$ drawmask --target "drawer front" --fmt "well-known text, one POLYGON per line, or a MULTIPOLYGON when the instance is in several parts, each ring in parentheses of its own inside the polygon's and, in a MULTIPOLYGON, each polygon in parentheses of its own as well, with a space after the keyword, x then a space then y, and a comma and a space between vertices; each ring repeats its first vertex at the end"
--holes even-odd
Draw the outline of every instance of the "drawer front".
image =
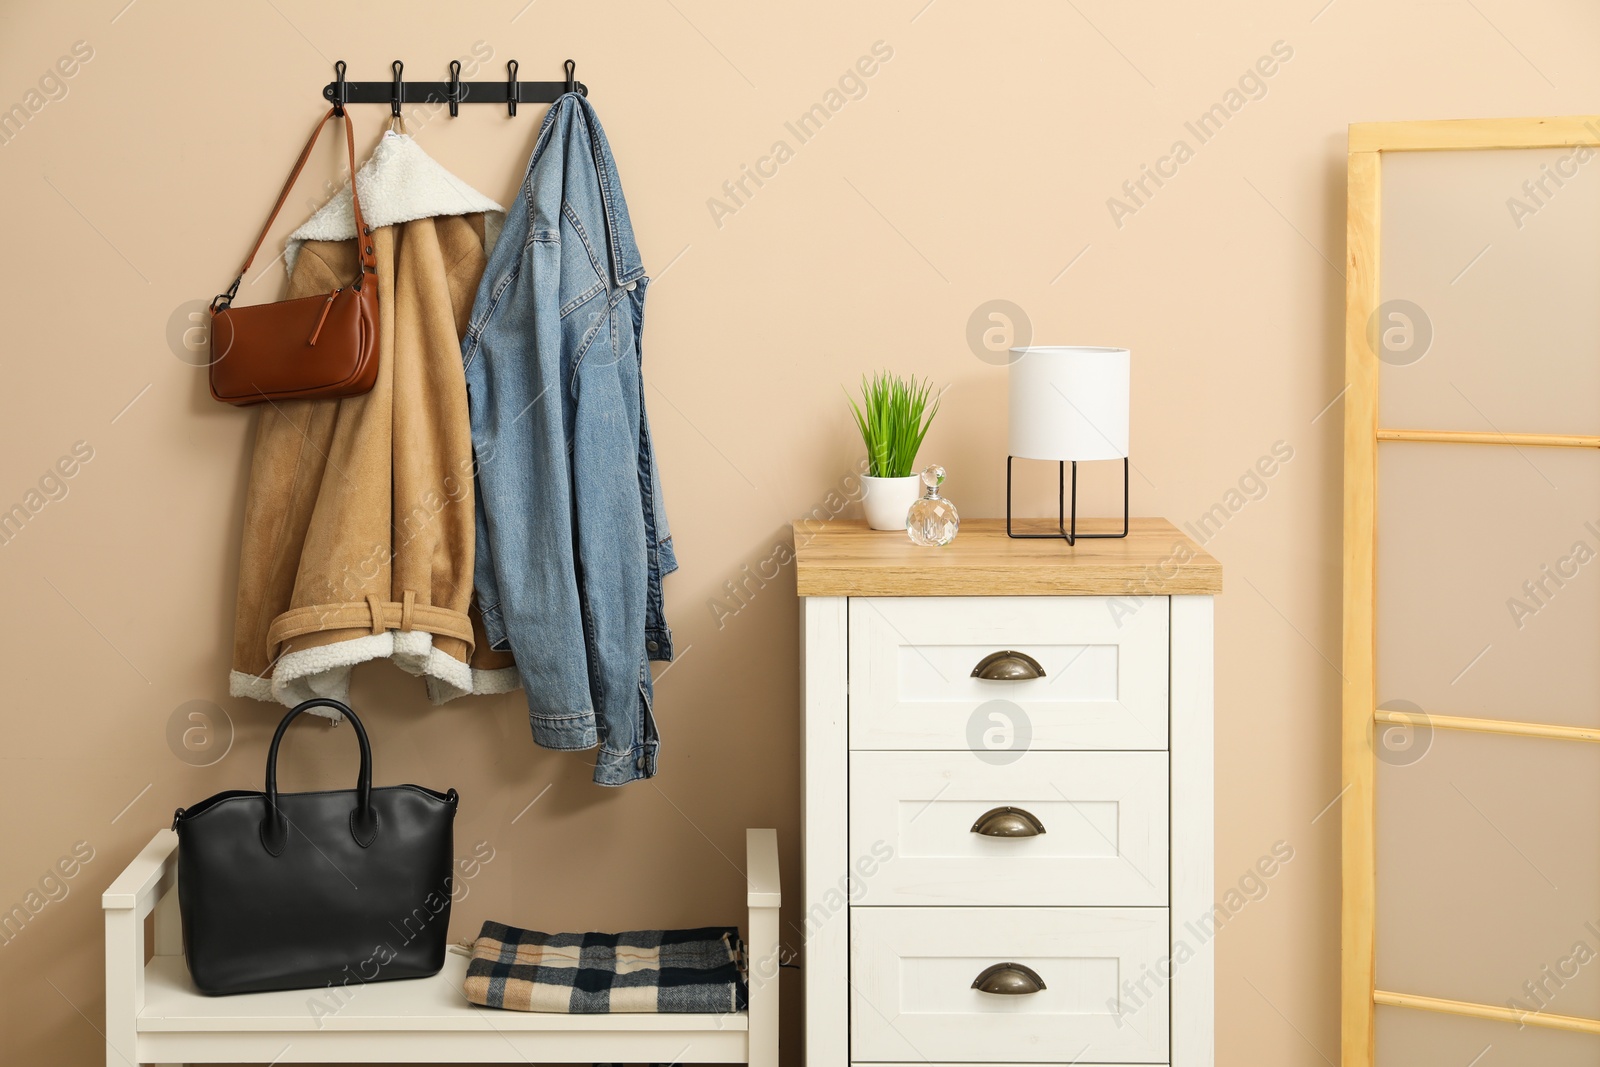
POLYGON ((1165 752, 1034 752, 1009 765, 994 765, 966 752, 855 752, 850 755, 850 855, 890 856, 880 863, 855 902, 864 905, 1085 905, 1162 906, 1168 903, 1168 760, 1165 752))
POLYGON ((1139 600, 1098 597, 921 597, 849 599, 850 747, 865 750, 981 750, 998 761, 1027 749, 1163 749, 1167 747, 1169 601, 1160 597, 1139 600), (1001 680, 974 677, 974 668, 989 655, 1010 649, 1035 659, 1044 675, 1001 680))
POLYGON ((1167 909, 1011 908, 860 908, 851 909, 851 1058, 856 1061, 907 1062, 934 1059, 977 1063, 1168 1062, 1168 992, 1159 963, 1167 955, 1168 915, 1167 909), (971 988, 980 973, 1000 962, 1029 967, 1044 984, 1038 992, 1005 996, 971 988))

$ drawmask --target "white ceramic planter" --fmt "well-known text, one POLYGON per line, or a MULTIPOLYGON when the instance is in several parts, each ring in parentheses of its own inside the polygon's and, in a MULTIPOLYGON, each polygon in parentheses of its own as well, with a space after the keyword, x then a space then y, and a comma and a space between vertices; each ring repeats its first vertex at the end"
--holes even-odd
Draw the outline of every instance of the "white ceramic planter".
POLYGON ((869 528, 876 530, 897 530, 905 533, 908 512, 912 503, 920 496, 921 484, 920 475, 914 474, 903 478, 861 477, 864 486, 863 503, 869 528))

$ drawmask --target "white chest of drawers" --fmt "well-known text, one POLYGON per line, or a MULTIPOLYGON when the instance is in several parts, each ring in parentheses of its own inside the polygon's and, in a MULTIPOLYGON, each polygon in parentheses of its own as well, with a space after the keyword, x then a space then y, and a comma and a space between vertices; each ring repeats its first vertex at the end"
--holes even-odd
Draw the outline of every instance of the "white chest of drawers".
POLYGON ((1065 542, 1009 540, 996 520, 968 521, 952 546, 928 550, 853 523, 794 524, 803 657, 805 1035, 807 1067, 864 1065, 1213 1064, 1213 891, 1212 596, 1222 588, 1220 566, 1164 520, 1144 519, 1126 539, 1065 542))

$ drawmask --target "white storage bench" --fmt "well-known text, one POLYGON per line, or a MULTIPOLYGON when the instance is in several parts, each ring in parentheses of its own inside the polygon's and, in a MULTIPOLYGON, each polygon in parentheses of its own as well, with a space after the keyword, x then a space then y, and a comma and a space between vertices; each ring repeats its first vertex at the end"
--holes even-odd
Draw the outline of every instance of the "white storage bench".
POLYGON ((748 829, 746 840, 749 921, 746 932, 750 972, 749 1012, 721 1014, 543 1014, 484 1008, 468 1003, 462 992, 467 959, 450 952, 441 973, 431 978, 351 986, 337 993, 316 989, 210 997, 193 988, 184 961, 177 891, 177 834, 160 831, 102 895, 106 926, 107 1006, 107 1067, 217 1062, 226 1063, 748 1063, 755 1067, 778 1067, 779 875, 775 830, 748 829), (154 954, 146 965, 145 919, 154 911, 154 954), (332 995, 341 1001, 336 1010, 314 1010, 310 1005, 332 995))

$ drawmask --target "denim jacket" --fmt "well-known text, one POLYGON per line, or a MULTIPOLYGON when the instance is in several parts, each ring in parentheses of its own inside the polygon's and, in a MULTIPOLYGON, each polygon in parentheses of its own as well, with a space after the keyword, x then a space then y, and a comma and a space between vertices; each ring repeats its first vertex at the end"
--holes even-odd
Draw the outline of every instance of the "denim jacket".
POLYGON ((560 96, 545 117, 521 187, 479 285, 462 347, 477 468, 475 585, 488 637, 495 650, 511 650, 526 692, 534 741, 547 748, 573 750, 599 747, 593 780, 617 786, 656 774, 657 740, 649 659, 671 659, 672 646, 662 607, 662 578, 676 567, 644 406, 640 340, 647 280, 608 143, 592 106, 579 94, 560 96))

